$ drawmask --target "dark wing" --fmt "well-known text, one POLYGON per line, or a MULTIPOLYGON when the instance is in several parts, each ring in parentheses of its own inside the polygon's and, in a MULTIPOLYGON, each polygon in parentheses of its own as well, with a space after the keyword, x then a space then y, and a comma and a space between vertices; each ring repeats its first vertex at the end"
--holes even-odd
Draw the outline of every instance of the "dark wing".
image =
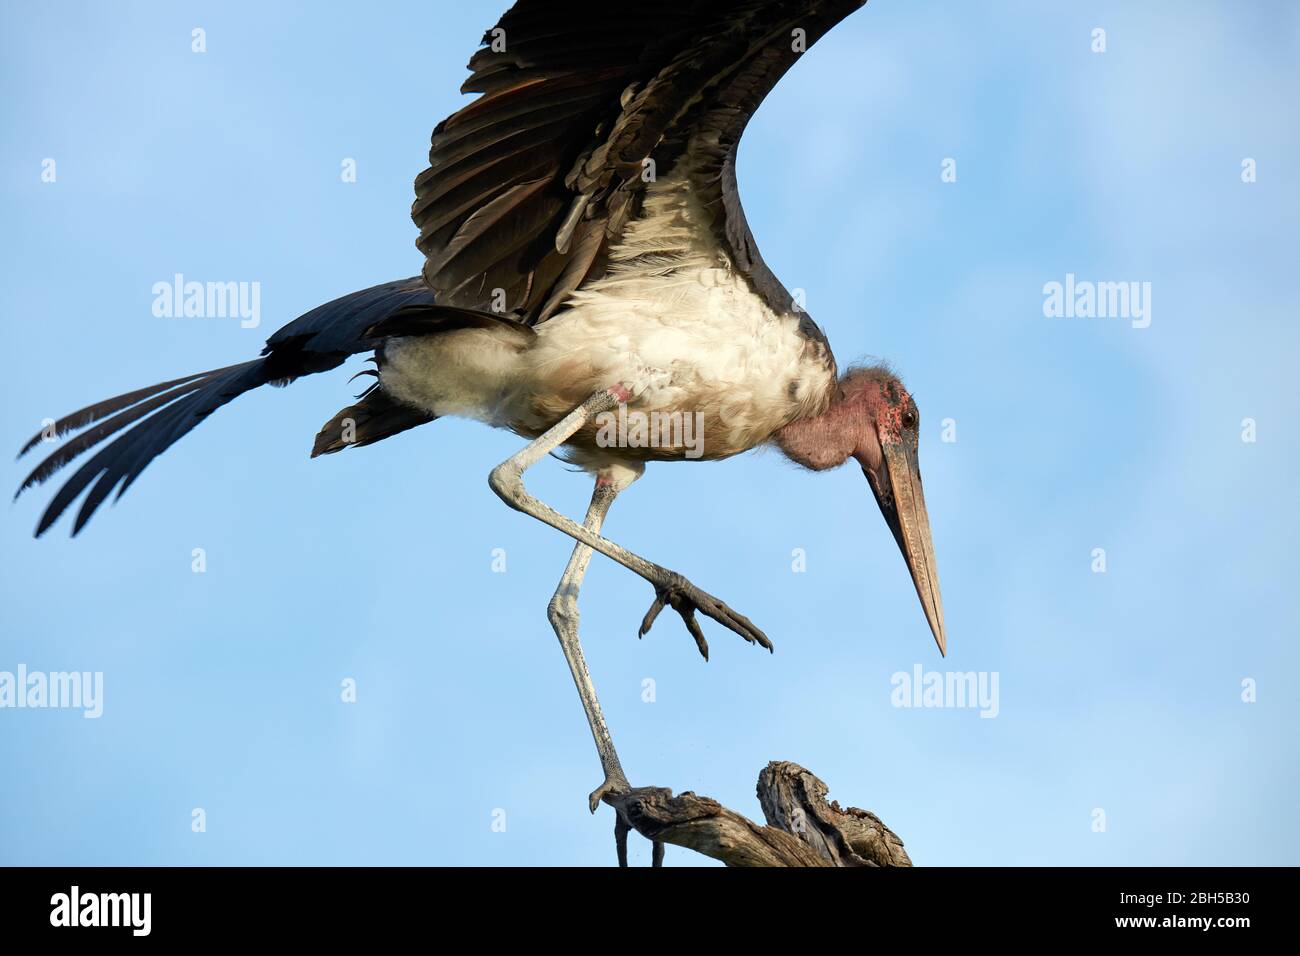
POLYGON ((301 376, 336 368, 352 354, 373 349, 380 343, 370 329, 383 319, 432 307, 433 295, 417 276, 351 293, 309 311, 270 336, 260 359, 176 379, 107 399, 61 418, 48 429, 33 436, 20 451, 20 457, 45 442, 82 429, 86 430, 53 451, 26 477, 17 494, 48 479, 56 472, 112 435, 117 437, 82 464, 62 486, 41 517, 35 534, 42 535, 82 492, 91 488, 74 522, 73 533, 77 533, 114 489, 120 497, 150 462, 216 410, 243 393, 266 384, 283 384, 301 376))
MULTIPOLYGON (((374 350, 382 363, 384 340, 392 336, 440 333, 459 328, 499 326, 522 336, 533 336, 532 330, 500 315, 456 309, 434 304, 432 293, 418 276, 347 294, 303 314, 270 336, 260 358, 243 363, 168 381, 107 399, 64 417, 30 439, 20 451, 19 458, 42 444, 74 432, 81 432, 54 450, 31 471, 14 496, 44 481, 107 438, 114 439, 85 461, 59 489, 40 519, 35 535, 42 535, 84 490, 90 489, 77 514, 72 533, 76 535, 115 488, 119 498, 153 460, 213 412, 244 393, 264 385, 284 385, 302 376, 337 368, 352 354, 374 350)), ((432 420, 425 412, 396 403, 379 388, 372 385, 358 403, 341 411, 318 435, 312 456, 337 451, 349 444, 366 445, 432 420)))
POLYGON ((485 36, 462 90, 483 95, 439 124, 433 133, 429 167, 417 178, 412 217, 421 230, 418 245, 427 258, 422 276, 443 304, 510 314, 532 325, 547 319, 574 288, 603 273, 607 249, 639 209, 648 161, 660 177, 685 160, 716 231, 759 292, 779 311, 792 312, 789 297, 763 264, 736 195, 734 163, 740 135, 760 102, 805 50, 866 0, 663 0, 641 4, 586 0, 519 0, 485 36))

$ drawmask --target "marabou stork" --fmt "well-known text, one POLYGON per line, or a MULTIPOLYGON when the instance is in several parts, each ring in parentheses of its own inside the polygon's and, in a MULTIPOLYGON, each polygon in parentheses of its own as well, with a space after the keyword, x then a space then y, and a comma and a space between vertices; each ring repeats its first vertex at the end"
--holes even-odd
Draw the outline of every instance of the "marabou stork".
POLYGON ((317 434, 312 457, 372 443, 447 415, 470 417, 526 437, 529 444, 490 473, 490 487, 509 505, 560 530, 578 542, 547 610, 583 702, 605 775, 589 805, 629 790, 579 645, 576 599, 593 549, 646 578, 655 597, 639 628, 644 635, 666 605, 676 611, 707 658, 697 610, 748 641, 771 649, 767 636, 747 618, 684 578, 602 537, 601 524, 616 496, 642 475, 646 461, 715 460, 772 443, 793 461, 816 472, 857 461, 906 560, 930 628, 942 653, 946 642, 936 565, 917 461, 918 408, 897 377, 884 367, 853 368, 840 375, 825 335, 764 264, 737 196, 735 161, 740 134, 763 98, 808 47, 866 0, 660 0, 652 4, 613 4, 600 0, 519 0, 484 37, 462 91, 482 94, 434 129, 428 168, 417 177, 412 212, 425 260, 421 275, 352 293, 308 312, 273 334, 255 360, 164 382, 100 402, 57 421, 57 435, 83 430, 34 468, 19 491, 44 481, 79 455, 115 435, 61 486, 35 528, 38 537, 88 488, 72 528, 75 535, 114 489, 121 495, 153 459, 223 404, 252 389, 339 367, 351 354, 373 352, 376 381, 317 434), (554 452, 595 476, 595 490, 582 524, 562 515, 527 493, 521 477, 530 466, 554 452), (601 439, 601 417, 621 407, 623 413, 696 414, 703 425, 701 454, 691 456, 679 430, 664 429, 650 448, 601 439))

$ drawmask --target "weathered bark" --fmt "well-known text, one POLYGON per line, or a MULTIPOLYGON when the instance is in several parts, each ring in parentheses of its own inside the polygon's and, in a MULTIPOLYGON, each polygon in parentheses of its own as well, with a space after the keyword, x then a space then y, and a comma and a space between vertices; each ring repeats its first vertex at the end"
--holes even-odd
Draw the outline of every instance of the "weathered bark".
POLYGON ((772 761, 759 775, 756 794, 768 825, 760 825, 706 797, 687 792, 674 797, 667 788, 645 787, 608 799, 625 823, 648 839, 685 847, 734 866, 798 866, 803 867, 912 866, 901 840, 873 813, 853 807, 842 809, 837 802, 826 802, 827 786, 812 773, 789 761, 772 761))

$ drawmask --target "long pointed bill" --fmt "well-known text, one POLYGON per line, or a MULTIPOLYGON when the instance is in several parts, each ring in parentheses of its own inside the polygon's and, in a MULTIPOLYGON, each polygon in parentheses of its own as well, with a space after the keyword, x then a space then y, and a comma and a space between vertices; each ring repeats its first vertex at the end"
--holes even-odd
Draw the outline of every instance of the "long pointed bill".
POLYGON ((946 654, 946 635, 936 560, 920 474, 916 444, 894 443, 881 443, 890 489, 881 489, 873 479, 872 486, 885 519, 894 535, 907 564, 925 614, 941 654, 946 654))

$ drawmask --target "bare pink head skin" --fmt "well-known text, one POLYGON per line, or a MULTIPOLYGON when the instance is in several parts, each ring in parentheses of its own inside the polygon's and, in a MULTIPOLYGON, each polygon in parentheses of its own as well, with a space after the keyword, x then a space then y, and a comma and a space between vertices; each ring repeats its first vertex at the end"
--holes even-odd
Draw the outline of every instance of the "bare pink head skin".
POLYGON ((821 471, 840 466, 852 457, 861 466, 883 515, 905 559, 927 619, 941 654, 946 654, 946 634, 934 552, 918 462, 919 412, 912 398, 896 375, 883 366, 850 369, 841 379, 836 397, 822 415, 793 422, 777 432, 776 443, 788 458, 809 469, 821 471))

